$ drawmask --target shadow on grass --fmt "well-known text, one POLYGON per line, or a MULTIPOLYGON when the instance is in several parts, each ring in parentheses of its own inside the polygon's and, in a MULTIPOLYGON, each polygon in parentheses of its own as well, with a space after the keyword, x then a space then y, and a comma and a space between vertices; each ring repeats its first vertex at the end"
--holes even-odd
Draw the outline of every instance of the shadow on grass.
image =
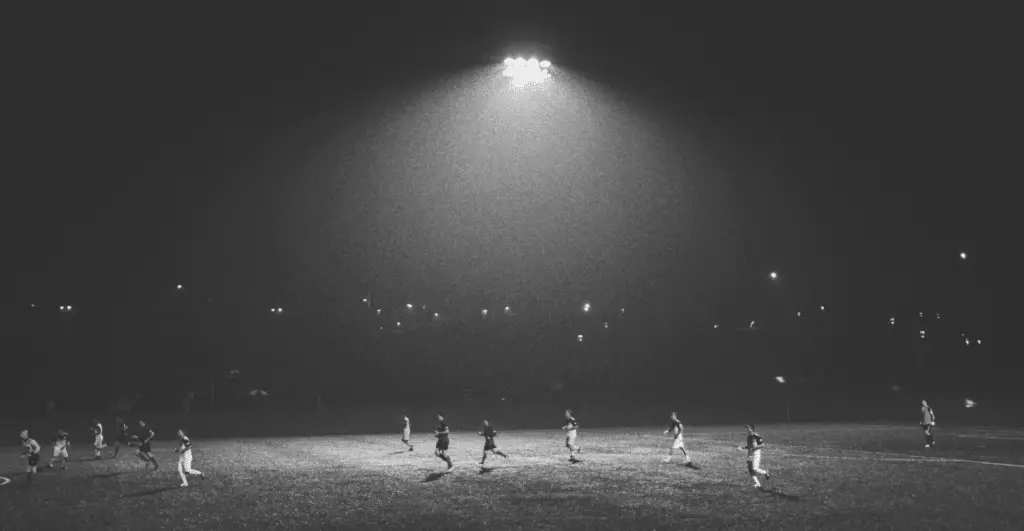
POLYGON ((391 452, 386 455, 397 455, 402 454, 409 453, 409 450, 401 450, 399 451, 391 452))
POLYGON ((692 463, 686 463, 684 466, 693 470, 700 470, 703 468, 699 466, 692 463))
POLYGON ((436 481, 442 477, 448 475, 448 472, 436 472, 428 474, 422 483, 428 483, 436 481))
POLYGON ((479 472, 479 474, 485 474, 493 472, 494 468, 492 467, 484 467, 482 466, 479 472))
POLYGON ((123 498, 134 498, 152 495, 173 490, 177 490, 181 487, 168 486, 134 493, 124 495, 123 498))
POLYGON ((128 473, 125 471, 119 471, 113 472, 93 475, 89 477, 97 479, 109 478, 121 476, 128 473))
POLYGON ((788 501, 799 501, 802 499, 798 496, 786 493, 780 490, 776 487, 772 486, 772 487, 766 489, 762 489, 762 492, 784 499, 788 501))

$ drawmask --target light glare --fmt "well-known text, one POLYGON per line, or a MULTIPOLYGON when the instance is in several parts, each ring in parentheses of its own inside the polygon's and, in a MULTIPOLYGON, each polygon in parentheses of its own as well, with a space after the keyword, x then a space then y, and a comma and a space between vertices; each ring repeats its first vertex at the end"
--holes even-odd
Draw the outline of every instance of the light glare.
POLYGON ((514 59, 508 58, 504 61, 505 68, 503 74, 511 79, 513 86, 520 88, 530 84, 540 83, 551 77, 547 69, 552 65, 549 61, 538 61, 535 57, 525 61, 522 57, 514 59))

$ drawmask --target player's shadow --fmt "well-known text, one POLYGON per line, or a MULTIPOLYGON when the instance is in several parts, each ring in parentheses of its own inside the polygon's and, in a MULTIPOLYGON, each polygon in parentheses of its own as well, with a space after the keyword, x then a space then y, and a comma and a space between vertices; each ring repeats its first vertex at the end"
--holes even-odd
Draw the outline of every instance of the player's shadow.
POLYGON ((179 487, 168 486, 134 493, 127 494, 122 497, 127 498, 134 498, 152 495, 173 490, 178 490, 179 487))
POLYGON ((408 453, 410 452, 407 450, 401 450, 399 451, 391 452, 386 455, 396 455, 408 453))
POLYGON ((492 467, 484 467, 482 466, 479 472, 479 474, 487 474, 493 472, 494 468, 492 467))
POLYGON ((447 472, 435 472, 427 475, 423 482, 424 483, 428 483, 436 481, 441 478, 448 474, 447 472))
POLYGON ((687 468, 694 470, 701 470, 702 468, 701 466, 691 463, 686 463, 684 466, 687 468))
POLYGON ((776 489, 775 486, 767 489, 762 489, 762 492, 781 498, 788 501, 800 501, 801 498, 798 496, 786 493, 776 489))

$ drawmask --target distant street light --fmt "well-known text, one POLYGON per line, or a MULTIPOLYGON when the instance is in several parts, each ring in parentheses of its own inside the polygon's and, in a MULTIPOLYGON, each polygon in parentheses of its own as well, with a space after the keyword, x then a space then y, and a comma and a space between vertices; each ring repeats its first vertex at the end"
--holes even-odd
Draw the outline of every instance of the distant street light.
POLYGON ((183 290, 183 285, 181 284, 177 284, 176 287, 177 290, 183 290))
POLYGON ((823 306, 820 306, 820 311, 825 311, 825 306, 821 305, 823 306))
POLYGON ((959 255, 962 261, 967 259, 967 253, 965 252, 961 252, 959 255))
POLYGON ((582 334, 578 334, 577 336, 577 340, 578 342, 582 342, 584 336, 582 334))
POLYGON ((279 315, 283 313, 283 309, 279 307, 277 308, 271 308, 270 311, 271 313, 279 315))
POLYGON ((778 276, 777 272, 773 271, 770 273, 770 277, 772 280, 776 280, 778 277, 778 276))
POLYGON ((406 305, 407 309, 412 310, 413 308, 413 304, 410 303, 406 305))
POLYGON ((798 318, 802 316, 802 312, 798 312, 800 311, 796 312, 796 314, 798 318))
POLYGON ((488 310, 487 309, 483 309, 482 311, 481 309, 481 315, 486 318, 488 314, 488 310))
POLYGON ((588 313, 591 309, 591 304, 588 302, 584 302, 582 306, 582 310, 584 313, 588 313))

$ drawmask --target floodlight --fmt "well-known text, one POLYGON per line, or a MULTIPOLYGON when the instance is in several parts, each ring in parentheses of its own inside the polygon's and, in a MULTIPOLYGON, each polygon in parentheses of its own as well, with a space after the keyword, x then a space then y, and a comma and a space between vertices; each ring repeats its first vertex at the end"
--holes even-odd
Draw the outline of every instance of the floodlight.
POLYGON ((552 63, 550 61, 544 60, 539 63, 539 66, 542 68, 550 68, 552 63))
POLYGON ((960 255, 959 255, 962 260, 966 260, 967 258, 967 253, 963 252, 961 252, 960 255))
POLYGON ((778 383, 783 384, 785 383, 785 378, 782 376, 779 376, 775 377, 775 379, 778 383))
POLYGON ((528 61, 520 57, 515 59, 508 58, 504 62, 505 67, 504 71, 504 75, 511 78, 513 85, 517 87, 523 87, 530 84, 539 83, 550 77, 550 74, 547 69, 551 65, 550 61, 539 61, 535 58, 530 58, 528 61))
POLYGON ((778 276, 777 272, 773 271, 770 274, 770 278, 774 280, 778 278, 778 276))

